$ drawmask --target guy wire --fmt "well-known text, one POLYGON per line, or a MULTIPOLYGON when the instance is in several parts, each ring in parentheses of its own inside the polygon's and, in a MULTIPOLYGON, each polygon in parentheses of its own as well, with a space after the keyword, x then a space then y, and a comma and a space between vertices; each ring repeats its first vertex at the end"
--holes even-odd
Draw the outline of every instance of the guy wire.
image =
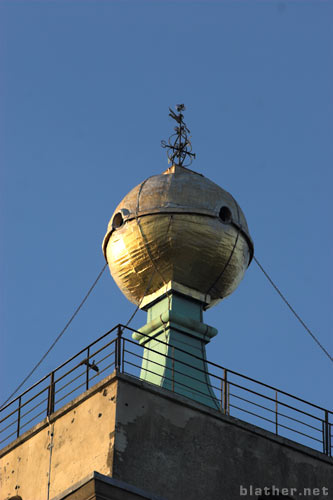
POLYGON ((280 290, 267 273, 259 262, 255 255, 253 258, 257 265, 278 294, 290 310, 312 338, 322 350, 324 353, 330 360, 333 364, 333 358, 321 343, 316 337, 315 335, 300 317, 295 310, 287 300, 280 290))
MULTIPOLYGON (((127 327, 133 319, 135 316, 137 312, 140 307, 143 300, 149 290, 150 287, 154 276, 155 276, 156 272, 156 267, 150 278, 144 293, 141 298, 136 308, 127 322, 125 326, 127 327)), ((171 300, 170 295, 166 289, 166 294, 168 298, 168 308, 170 311, 171 307, 171 300)), ((168 234, 171 224, 172 219, 172 215, 171 214, 169 221, 168 227, 166 232, 166 236, 168 234)), ((164 284, 165 282, 163 278, 164 284)))
POLYGON ((208 295, 212 288, 216 285, 223 275, 229 265, 232 258, 238 242, 240 231, 240 217, 239 208, 237 203, 235 199, 232 197, 233 200, 237 211, 237 217, 238 221, 237 228, 237 233, 234 244, 228 259, 221 272, 217 278, 210 287, 206 293, 206 295, 208 295))
POLYGON ((25 383, 31 376, 41 364, 57 343, 63 335, 74 319, 86 301, 92 291, 101 277, 104 271, 108 264, 105 263, 98 275, 79 305, 75 310, 71 317, 56 338, 49 348, 33 368, 15 390, 7 399, 1 406, 0 409, 2 409, 7 403, 18 391, 25 383))

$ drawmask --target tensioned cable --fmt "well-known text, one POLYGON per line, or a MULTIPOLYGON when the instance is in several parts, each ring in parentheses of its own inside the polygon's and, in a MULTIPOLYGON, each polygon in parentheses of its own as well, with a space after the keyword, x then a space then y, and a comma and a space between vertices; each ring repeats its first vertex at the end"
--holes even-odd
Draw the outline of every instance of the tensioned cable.
MULTIPOLYGON (((147 293, 151 285, 153 278, 156 273, 156 267, 154 271, 151 275, 144 293, 141 298, 136 308, 130 317, 125 326, 126 327, 128 326, 135 316, 141 305, 143 300, 147 293)), ((166 235, 168 235, 172 220, 172 216, 171 214, 169 221, 168 227, 167 228, 166 235)), ((170 309, 170 298, 168 292, 166 292, 168 298, 169 306, 169 311, 170 309)), ((162 274, 161 277, 163 278, 162 274)))
MULTIPOLYGON (((145 291, 143 295, 136 308, 130 317, 125 326, 126 327, 129 325, 135 316, 141 305, 144 298, 148 291, 150 287, 154 276, 156 272, 155 270, 151 275, 145 291)), ((124 331, 124 328, 123 329, 124 331)))
POLYGON ((99 273, 97 277, 91 286, 81 302, 74 312, 70 319, 68 321, 65 326, 59 334, 46 352, 21 383, 19 385, 15 390, 7 399, 1 406, 0 409, 7 404, 7 403, 18 391, 25 383, 31 376, 41 364, 63 335, 74 319, 86 301, 92 291, 101 277, 104 271, 108 264, 106 262, 105 264, 99 273))
POLYGON ((141 224, 139 216, 139 205, 140 201, 141 193, 145 184, 152 176, 151 176, 142 182, 139 188, 137 198, 137 204, 136 208, 135 217, 139 230, 141 236, 147 253, 150 260, 155 270, 160 276, 161 277, 164 284, 167 285, 167 283, 163 275, 154 260, 150 250, 149 244, 141 226, 141 224))
POLYGON ((224 267, 221 272, 217 278, 211 286, 206 293, 207 296, 213 288, 218 282, 221 279, 230 263, 237 245, 240 233, 240 218, 239 207, 235 199, 232 197, 235 206, 237 211, 237 216, 238 222, 237 233, 234 244, 228 259, 224 267))
POLYGON ((325 354, 330 360, 333 364, 333 358, 321 343, 316 337, 310 329, 296 312, 294 309, 273 281, 268 274, 264 269, 255 256, 254 255, 253 259, 275 290, 279 295, 288 307, 312 338, 322 350, 325 354))

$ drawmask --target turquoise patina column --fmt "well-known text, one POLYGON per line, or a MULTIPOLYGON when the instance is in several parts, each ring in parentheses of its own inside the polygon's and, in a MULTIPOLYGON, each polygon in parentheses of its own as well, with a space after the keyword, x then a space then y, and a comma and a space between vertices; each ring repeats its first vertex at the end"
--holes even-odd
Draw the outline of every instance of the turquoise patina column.
POLYGON ((216 329, 203 323, 202 318, 203 307, 209 302, 210 298, 196 291, 174 282, 169 282, 167 285, 144 299, 141 308, 147 311, 147 323, 140 329, 140 333, 134 333, 132 337, 144 347, 143 359, 140 378, 144 380, 170 390, 216 409, 221 407, 216 398, 209 378, 206 357, 205 346, 217 333, 216 329))

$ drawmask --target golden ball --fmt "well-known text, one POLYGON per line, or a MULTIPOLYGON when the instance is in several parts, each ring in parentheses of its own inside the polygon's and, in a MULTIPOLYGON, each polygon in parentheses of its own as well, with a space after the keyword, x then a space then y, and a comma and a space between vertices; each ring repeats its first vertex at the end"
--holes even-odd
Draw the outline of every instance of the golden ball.
POLYGON ((253 245, 243 212, 233 197, 226 191, 200 174, 180 166, 173 166, 162 174, 150 177, 130 191, 116 208, 108 226, 107 232, 103 242, 103 251, 113 277, 120 289, 129 300, 135 304, 140 304, 144 297, 155 292, 171 281, 176 282, 211 297, 210 306, 229 295, 235 290, 243 277, 253 255, 253 245))

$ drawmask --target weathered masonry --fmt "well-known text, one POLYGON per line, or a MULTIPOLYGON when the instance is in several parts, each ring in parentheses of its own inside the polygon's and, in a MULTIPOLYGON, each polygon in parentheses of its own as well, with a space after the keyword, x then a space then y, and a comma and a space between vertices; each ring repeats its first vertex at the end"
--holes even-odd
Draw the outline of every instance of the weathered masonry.
POLYGON ((50 498, 80 500, 160 498, 178 500, 188 499, 235 500, 240 498, 240 487, 264 488, 273 485, 277 488, 316 488, 322 484, 333 492, 333 460, 321 453, 269 432, 164 389, 126 375, 113 373, 14 441, 1 451, 1 500, 18 495, 24 500, 45 500, 50 476, 50 498))

